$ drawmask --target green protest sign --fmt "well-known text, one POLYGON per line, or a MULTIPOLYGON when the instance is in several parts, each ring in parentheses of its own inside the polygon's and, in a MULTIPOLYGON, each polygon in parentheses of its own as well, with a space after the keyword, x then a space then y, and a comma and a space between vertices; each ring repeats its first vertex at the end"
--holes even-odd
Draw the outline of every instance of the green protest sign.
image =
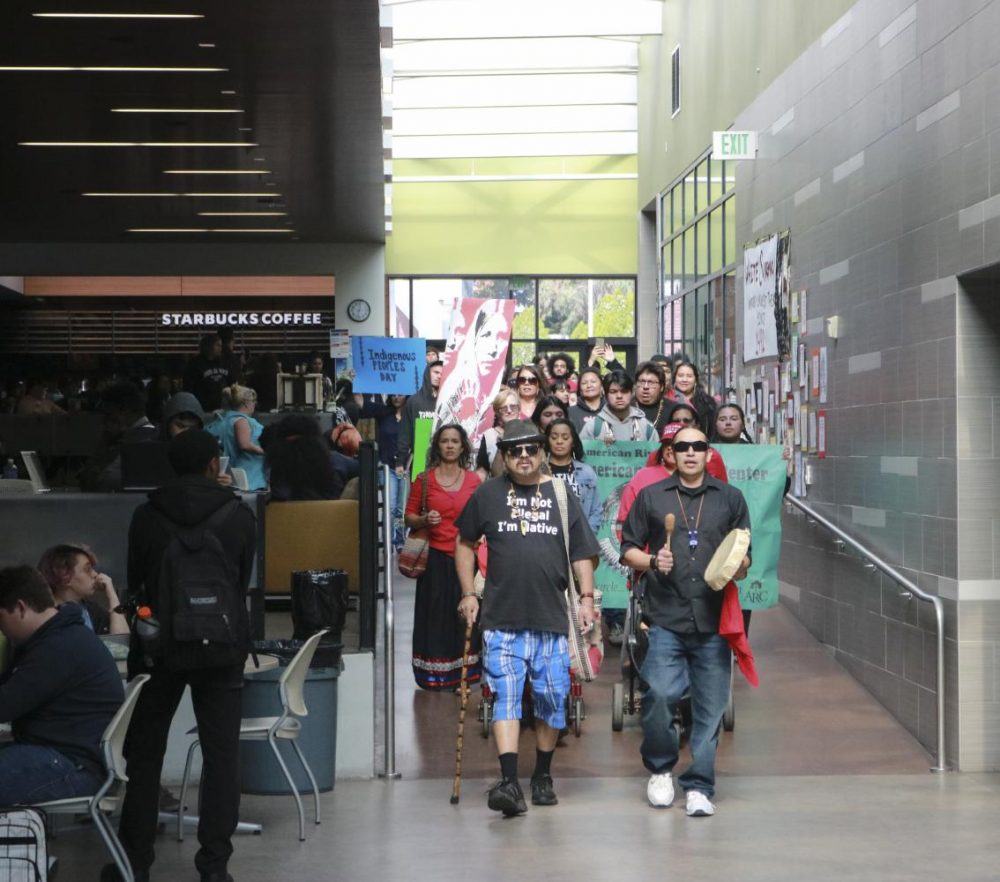
POLYGON ((426 468, 426 458, 432 436, 434 419, 421 417, 414 420, 413 451, 411 473, 411 480, 415 480, 426 468))
POLYGON ((615 530, 615 523, 622 492, 636 472, 645 466, 649 454, 653 448, 650 443, 617 441, 610 445, 598 440, 584 441, 585 461, 596 471, 598 495, 604 501, 601 524, 597 536, 601 551, 599 567, 595 575, 595 585, 603 594, 603 607, 610 609, 622 609, 628 606, 628 595, 626 584, 628 569, 619 564, 620 542, 615 530))
POLYGON ((729 482, 743 493, 748 505, 751 521, 752 565, 746 578, 739 583, 741 604, 744 609, 763 609, 775 606, 779 596, 777 570, 781 544, 781 504, 786 475, 786 464, 782 457, 782 448, 776 445, 732 444, 719 447, 728 471, 729 482))

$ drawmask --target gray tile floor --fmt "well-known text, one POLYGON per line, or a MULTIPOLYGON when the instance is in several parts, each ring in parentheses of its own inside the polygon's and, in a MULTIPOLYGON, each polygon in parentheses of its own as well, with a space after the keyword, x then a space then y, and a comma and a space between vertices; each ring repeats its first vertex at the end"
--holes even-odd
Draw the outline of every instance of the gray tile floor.
MULTIPOLYGON (((397 645, 400 780, 341 781, 322 798, 323 824, 307 828, 307 842, 297 842, 294 805, 289 797, 244 797, 242 817, 264 823, 262 836, 237 836, 231 870, 237 882, 319 879, 414 880, 607 879, 627 873, 637 878, 701 880, 890 880, 943 879, 974 882, 997 879, 996 857, 1000 850, 1000 776, 928 773, 929 756, 781 609, 755 615, 751 632, 763 679, 760 690, 737 686, 737 729, 720 743, 717 815, 710 819, 686 819, 681 800, 670 809, 653 810, 645 803, 645 777, 636 755, 638 725, 628 718, 624 733, 611 734, 607 699, 614 670, 609 660, 599 682, 587 686, 588 714, 583 736, 558 751, 554 766, 560 806, 530 809, 526 817, 503 819, 485 808, 485 792, 495 776, 494 745, 474 732, 475 694, 470 704, 461 803, 450 805, 456 726, 457 697, 416 692, 409 677, 407 648, 412 585, 401 588, 397 645)), ((79 825, 55 838, 52 849, 61 859, 60 879, 93 880, 107 856, 94 831, 79 825)), ((155 880, 195 879, 193 835, 182 844, 164 834, 158 842, 155 880)), ((521 768, 529 773, 534 740, 525 734, 521 768)))

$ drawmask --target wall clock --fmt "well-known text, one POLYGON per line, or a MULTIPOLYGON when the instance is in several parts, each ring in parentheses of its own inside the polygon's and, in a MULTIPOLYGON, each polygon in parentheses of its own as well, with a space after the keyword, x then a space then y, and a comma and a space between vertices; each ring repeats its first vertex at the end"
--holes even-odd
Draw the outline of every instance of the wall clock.
POLYGON ((364 299, 355 299, 350 302, 347 307, 347 313, 349 318, 355 322, 363 322, 367 320, 371 313, 371 307, 364 299))

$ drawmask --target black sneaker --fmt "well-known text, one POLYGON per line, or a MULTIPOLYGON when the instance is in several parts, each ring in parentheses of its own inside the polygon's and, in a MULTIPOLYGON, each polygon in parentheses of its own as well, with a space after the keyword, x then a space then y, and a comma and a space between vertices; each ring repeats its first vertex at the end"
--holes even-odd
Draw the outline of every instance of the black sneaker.
POLYGON ((532 777, 531 782, 532 805, 549 806, 558 804, 558 799, 554 791, 552 777, 547 774, 538 776, 532 777))
POLYGON ((518 782, 507 779, 501 779, 488 791, 488 807, 492 810, 501 812, 506 816, 512 816, 527 812, 527 807, 522 790, 518 782))

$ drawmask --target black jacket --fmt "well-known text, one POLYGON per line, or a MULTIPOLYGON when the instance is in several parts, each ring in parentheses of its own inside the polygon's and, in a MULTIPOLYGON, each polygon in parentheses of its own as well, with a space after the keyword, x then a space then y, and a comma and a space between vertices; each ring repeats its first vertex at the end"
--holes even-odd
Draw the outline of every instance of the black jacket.
POLYGON ((100 774, 103 768, 100 746, 101 737, 124 698, 122 680, 111 654, 99 639, 84 623, 80 606, 70 603, 63 606, 26 641, 15 648, 11 669, 0 678, 0 722, 12 722, 15 742, 50 747, 92 772, 100 774))
POLYGON ((422 386, 420 390, 408 398, 403 408, 401 420, 399 426, 398 441, 397 464, 406 466, 413 452, 413 438, 415 419, 423 417, 433 417, 436 409, 436 392, 431 385, 430 376, 430 366, 424 370, 422 386))
MULTIPOLYGON (((128 597, 148 605, 157 613, 159 572, 163 555, 173 534, 168 523, 161 516, 182 527, 192 527, 202 523, 227 502, 237 497, 233 491, 203 476, 184 476, 148 494, 149 501, 135 510, 129 529, 127 575, 128 597)), ((256 519, 249 507, 240 504, 215 533, 239 576, 239 587, 244 596, 248 588, 256 550, 256 519)), ((130 658, 130 674, 136 661, 134 652, 130 658)))

